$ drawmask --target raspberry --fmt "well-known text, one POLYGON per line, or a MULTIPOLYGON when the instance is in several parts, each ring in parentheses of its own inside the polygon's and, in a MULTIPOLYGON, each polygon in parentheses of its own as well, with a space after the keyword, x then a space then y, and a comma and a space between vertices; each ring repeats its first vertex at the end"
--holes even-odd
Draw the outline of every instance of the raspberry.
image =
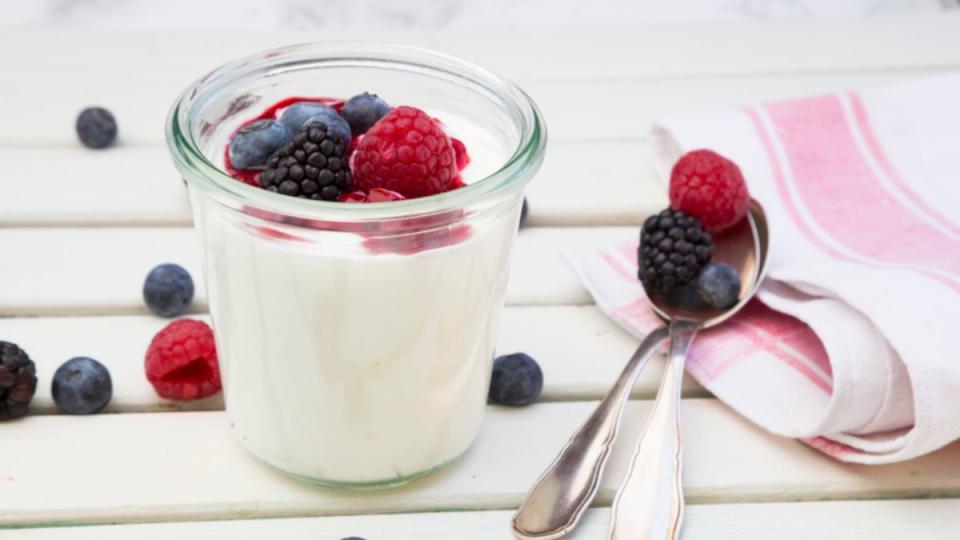
POLYGON ((356 188, 368 192, 375 188, 382 188, 399 193, 405 197, 412 198, 432 195, 448 191, 454 187, 458 178, 456 154, 451 142, 439 124, 423 111, 409 106, 400 106, 392 110, 371 127, 360 141, 353 158, 354 183, 356 188))
POLYGON ((211 328, 201 320, 181 319, 171 323, 155 335, 147 350, 145 358, 145 369, 147 378, 160 397, 176 400, 191 400, 203 398, 218 392, 221 388, 221 383, 215 343, 211 328))
POLYGON ((361 191, 353 191, 345 194, 340 197, 339 201, 347 203, 367 203, 388 202, 405 200, 405 197, 396 192, 381 188, 372 188, 368 194, 361 191))
POLYGON ((673 209, 685 212, 699 219, 703 226, 710 232, 719 232, 735 224, 746 215, 749 203, 749 194, 742 174, 738 166, 728 159, 710 150, 696 150, 687 153, 680 158, 672 169, 669 190, 670 203, 673 209))

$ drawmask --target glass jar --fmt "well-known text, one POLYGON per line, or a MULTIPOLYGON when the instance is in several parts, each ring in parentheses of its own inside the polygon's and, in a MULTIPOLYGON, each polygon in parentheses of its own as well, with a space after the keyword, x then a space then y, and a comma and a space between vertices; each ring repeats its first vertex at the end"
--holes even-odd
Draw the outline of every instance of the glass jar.
POLYGON ((378 487, 400 484, 428 473, 461 455, 477 436, 485 407, 498 319, 503 306, 511 250, 525 186, 542 163, 547 135, 539 110, 521 90, 482 68, 443 54, 403 46, 331 43, 295 46, 257 54, 220 67, 190 86, 173 105, 166 127, 167 142, 176 165, 189 186, 195 225, 202 239, 206 282, 230 423, 247 449, 277 469, 305 480, 336 487, 378 487), (466 145, 474 162, 464 171, 468 186, 431 197, 386 203, 351 204, 305 200, 269 192, 236 180, 224 172, 225 145, 238 126, 273 103, 292 96, 350 96, 365 91, 377 92, 390 103, 412 105, 426 110, 466 145))

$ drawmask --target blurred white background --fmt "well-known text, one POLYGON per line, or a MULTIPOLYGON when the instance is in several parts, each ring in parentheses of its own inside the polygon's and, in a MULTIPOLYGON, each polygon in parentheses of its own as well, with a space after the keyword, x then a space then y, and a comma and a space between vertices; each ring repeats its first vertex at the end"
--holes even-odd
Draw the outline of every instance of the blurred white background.
POLYGON ((669 23, 871 16, 889 14, 934 12, 958 8, 960 0, 596 0, 589 2, 578 0, 40 0, 11 1, 4 2, 0 17, 0 26, 36 26, 146 29, 219 29, 298 30, 404 28, 479 29, 531 27, 609 26, 664 22, 669 23))

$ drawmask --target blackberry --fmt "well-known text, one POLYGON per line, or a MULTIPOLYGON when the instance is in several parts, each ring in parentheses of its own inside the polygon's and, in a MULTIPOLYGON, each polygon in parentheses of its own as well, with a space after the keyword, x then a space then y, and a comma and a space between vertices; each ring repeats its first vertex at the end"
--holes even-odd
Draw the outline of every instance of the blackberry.
POLYGON ((639 267, 638 277, 647 291, 667 297, 676 286, 690 283, 697 279, 699 272, 711 259, 713 252, 713 245, 711 237, 696 218, 678 210, 667 209, 647 219, 642 228, 638 256, 639 267))
POLYGON ((0 341, 0 421, 24 416, 28 410, 29 404, 35 392, 37 383, 36 372, 34 363, 25 352, 16 345, 5 341, 0 341))
POLYGON ((286 195, 309 199, 335 201, 343 194, 351 190, 352 178, 348 164, 347 149, 350 141, 339 134, 329 130, 324 122, 311 122, 299 129, 290 141, 281 146, 267 161, 267 168, 260 174, 259 183, 262 188, 286 195))

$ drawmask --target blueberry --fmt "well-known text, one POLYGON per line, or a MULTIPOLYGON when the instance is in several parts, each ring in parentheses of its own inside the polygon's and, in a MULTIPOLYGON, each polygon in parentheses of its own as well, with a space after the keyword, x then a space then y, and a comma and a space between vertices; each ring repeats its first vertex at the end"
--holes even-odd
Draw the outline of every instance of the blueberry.
POLYGON ((673 306, 690 311, 703 311, 708 310, 712 307, 701 298, 695 286, 690 283, 675 286, 665 298, 666 302, 673 306))
POLYGON ((489 396, 492 401, 499 404, 516 406, 529 404, 535 401, 541 393, 543 385, 543 373, 535 360, 526 354, 522 353, 515 353, 495 358, 489 392, 489 396))
POLYGON ((146 279, 143 288, 143 295, 145 302, 152 312, 162 317, 173 317, 183 314, 188 310, 194 295, 194 283, 189 273, 179 265, 173 264, 162 264, 151 270, 146 279))
POLYGON ((325 124, 329 130, 341 137, 344 142, 348 142, 352 139, 350 127, 347 123, 335 110, 324 104, 309 102, 298 102, 285 109, 281 116, 280 120, 293 134, 308 123, 321 122, 325 124))
POLYGON ((292 133, 283 123, 272 120, 259 120, 248 124, 240 128, 229 143, 229 156, 231 164, 238 169, 251 169, 265 166, 268 158, 284 143, 290 138, 292 133))
POLYGON ((118 130, 116 121, 112 113, 102 107, 90 107, 85 109, 78 115, 75 126, 77 134, 82 144, 89 148, 100 149, 110 146, 116 139, 118 130))
POLYGON ((519 224, 520 227, 523 227, 527 218, 528 212, 528 203, 526 197, 524 197, 522 204, 521 214, 519 224))
POLYGON ((66 414, 93 414, 101 411, 109 402, 112 396, 112 382, 110 374, 106 367, 96 360, 86 357, 76 357, 69 360, 59 367, 54 375, 51 390, 52 396, 60 411, 66 414))
POLYGON ((365 92, 364 93, 351 97, 345 104, 342 111, 343 116, 349 124, 352 132, 358 135, 364 133, 380 119, 389 112, 390 106, 384 101, 376 95, 365 92))
POLYGON ((731 307, 737 303, 741 287, 740 277, 734 268, 728 263, 709 263, 701 272, 697 280, 697 291, 700 297, 713 308, 723 309, 731 307))

